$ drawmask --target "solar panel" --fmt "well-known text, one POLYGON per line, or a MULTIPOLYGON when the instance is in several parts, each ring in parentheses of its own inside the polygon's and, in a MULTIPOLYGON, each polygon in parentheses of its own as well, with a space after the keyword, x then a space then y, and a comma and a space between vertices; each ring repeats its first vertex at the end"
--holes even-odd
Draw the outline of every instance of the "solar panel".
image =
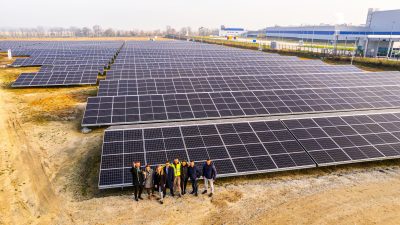
POLYGON ((107 72, 106 80, 135 79, 164 78, 169 78, 178 77, 182 78, 193 77, 228 76, 263 75, 261 76, 271 75, 294 74, 321 73, 339 73, 341 72, 352 73, 364 72, 353 66, 340 66, 318 65, 309 65, 299 64, 297 65, 286 66, 282 65, 266 66, 235 67, 193 68, 153 69, 139 69, 135 70, 127 69, 123 69, 119 70, 114 68, 107 72))
POLYGON ((283 122, 319 166, 324 166, 336 164, 340 164, 396 158, 400 158, 400 114, 374 114, 370 115, 364 115, 333 117, 327 117, 291 120, 283 120, 283 122))
POLYGON ((12 85, 12 87, 21 87, 44 86, 68 85, 97 84, 98 71, 51 71, 49 72, 42 72, 25 74, 21 74, 17 79, 12 85))
POLYGON ((188 94, 177 94, 126 96, 98 97, 89 98, 81 126, 91 126, 154 122, 159 121, 170 121, 191 120, 257 116, 295 114, 334 111, 346 111, 372 109, 395 108, 400 107, 400 86, 388 86, 384 87, 365 87, 287 90, 229 92, 192 93, 188 94))
POLYGON ((281 56, 274 54, 269 55, 269 54, 262 55, 248 56, 239 56, 235 57, 227 56, 213 57, 215 56, 210 55, 210 57, 189 57, 191 56, 182 57, 178 56, 174 57, 170 57, 170 55, 166 55, 165 57, 157 57, 153 58, 153 55, 144 56, 130 55, 124 54, 122 51, 117 58, 114 63, 117 64, 139 64, 158 63, 181 62, 226 62, 249 61, 263 61, 272 60, 281 61, 285 60, 289 61, 290 60, 295 60, 293 61, 300 60, 296 57, 292 56, 281 56))
POLYGON ((174 78, 118 80, 102 80, 99 87, 98 96, 144 95, 153 94, 187 93, 200 92, 242 91, 266 90, 283 89, 302 89, 306 88, 355 87, 382 86, 400 85, 400 72, 379 72, 377 73, 343 73, 321 74, 292 74, 276 75, 254 76, 229 76, 174 78))
POLYGON ((215 124, 197 125, 149 128, 123 128, 113 127, 105 131, 100 170, 99 188, 130 186, 132 182, 129 170, 133 161, 140 161, 143 165, 148 164, 154 166, 176 158, 183 160, 193 160, 200 164, 207 159, 213 160, 220 177, 288 170, 315 167, 315 164, 290 133, 280 121, 260 121, 256 122, 226 123, 215 124))
POLYGON ((40 71, 41 72, 45 72, 64 71, 98 71, 99 73, 103 73, 104 71, 104 66, 102 65, 81 65, 77 64, 79 65, 47 65, 41 66, 40 71))
POLYGON ((327 65, 321 61, 317 60, 308 60, 304 61, 298 60, 296 61, 242 61, 236 62, 238 61, 226 62, 186 62, 166 63, 130 64, 113 64, 111 68, 114 70, 139 70, 170 69, 178 69, 207 68, 214 68, 225 67, 229 68, 242 67, 263 67, 276 66, 305 65, 327 65))
POLYGON ((24 42, 6 41, 2 41, 0 45, 12 49, 14 56, 29 56, 29 58, 20 58, 15 60, 12 65, 16 67, 21 66, 42 66, 38 73, 22 74, 14 83, 11 87, 55 86, 58 85, 75 85, 96 84, 98 72, 103 73, 105 67, 108 67, 110 63, 123 43, 116 41, 104 41, 100 42, 84 41, 42 41, 24 42))

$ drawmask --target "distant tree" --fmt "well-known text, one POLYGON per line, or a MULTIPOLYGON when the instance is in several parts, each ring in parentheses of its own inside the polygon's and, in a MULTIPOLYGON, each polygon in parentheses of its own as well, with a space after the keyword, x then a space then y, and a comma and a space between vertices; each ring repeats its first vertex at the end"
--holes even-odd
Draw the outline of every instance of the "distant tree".
POLYGON ((167 35, 176 34, 176 30, 170 26, 168 25, 166 28, 166 33, 167 35))
POLYGON ((102 36, 102 29, 100 25, 94 25, 93 28, 94 35, 98 37, 101 36, 102 36))
POLYGON ((182 27, 179 32, 179 35, 182 36, 186 36, 187 32, 188 31, 186 27, 182 27))
POLYGON ((69 31, 70 32, 71 32, 73 36, 78 37, 83 36, 82 29, 77 27, 72 26, 68 29, 69 31))
POLYGON ((187 29, 187 32, 190 37, 192 34, 192 29, 189 25, 186 29, 187 29))
POLYGON ((108 37, 112 37, 115 36, 116 33, 115 32, 112 28, 109 28, 104 31, 104 36, 108 37))
POLYGON ((44 37, 46 33, 46 29, 45 31, 44 27, 40 26, 39 25, 36 29, 37 35, 39 37, 44 37))
POLYGON ((91 32, 92 32, 90 28, 88 27, 83 27, 82 30, 82 35, 86 37, 87 37, 91 36, 91 32))

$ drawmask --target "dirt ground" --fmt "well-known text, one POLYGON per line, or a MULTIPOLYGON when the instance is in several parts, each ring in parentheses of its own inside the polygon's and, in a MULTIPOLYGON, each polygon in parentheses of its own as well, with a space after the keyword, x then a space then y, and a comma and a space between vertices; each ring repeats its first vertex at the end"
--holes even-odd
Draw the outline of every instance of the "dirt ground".
MULTIPOLYGON (((22 72, 34 71, 39 68, 0 68, 0 224, 181 224, 185 223, 196 224, 393 224, 400 224, 400 161, 398 160, 289 172, 217 180, 216 193, 213 198, 185 196, 181 199, 168 197, 162 206, 155 201, 145 200, 138 203, 132 200, 132 189, 99 191, 97 185, 103 129, 97 129, 88 134, 80 133, 80 123, 86 98, 96 94, 96 87, 10 89, 10 83, 22 72)), ((7 62, 5 58, 0 55, 0 61, 7 62)))

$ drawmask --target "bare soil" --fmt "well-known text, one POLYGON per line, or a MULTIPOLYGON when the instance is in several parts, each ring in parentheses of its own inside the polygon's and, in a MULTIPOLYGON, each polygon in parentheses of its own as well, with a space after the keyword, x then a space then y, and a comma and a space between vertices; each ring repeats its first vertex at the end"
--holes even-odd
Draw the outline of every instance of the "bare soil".
POLYGON ((10 89, 10 83, 22 72, 34 71, 39 68, 0 68, 0 224, 179 224, 187 223, 194 224, 400 224, 400 161, 396 160, 280 173, 221 179, 216 182, 216 195, 211 198, 206 196, 175 198, 167 197, 163 206, 154 200, 145 200, 137 203, 132 200, 132 189, 99 191, 97 187, 102 137, 104 128, 95 129, 89 134, 80 133, 80 123, 87 96, 96 95, 96 87, 50 88, 10 89))

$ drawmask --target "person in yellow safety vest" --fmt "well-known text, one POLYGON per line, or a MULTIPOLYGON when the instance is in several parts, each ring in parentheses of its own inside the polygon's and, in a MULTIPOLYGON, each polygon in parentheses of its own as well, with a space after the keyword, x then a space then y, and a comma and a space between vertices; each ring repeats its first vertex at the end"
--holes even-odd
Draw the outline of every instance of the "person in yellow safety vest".
POLYGON ((174 170, 174 191, 178 190, 179 195, 177 196, 181 197, 182 196, 181 189, 181 162, 180 164, 179 159, 176 158, 171 166, 174 170))

